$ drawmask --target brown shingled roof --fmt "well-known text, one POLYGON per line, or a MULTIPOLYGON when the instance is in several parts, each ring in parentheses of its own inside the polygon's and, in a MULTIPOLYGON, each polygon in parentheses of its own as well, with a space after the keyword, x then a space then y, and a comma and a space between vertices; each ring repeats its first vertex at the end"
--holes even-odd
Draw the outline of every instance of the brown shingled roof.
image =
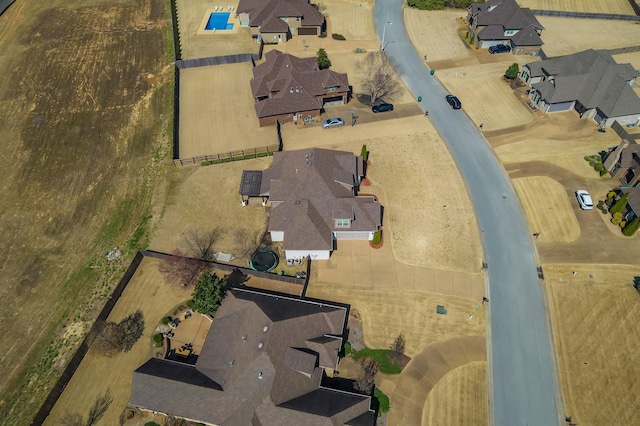
POLYGON ((229 426, 294 424, 292 420, 299 419, 301 424, 341 424, 370 412, 370 397, 320 387, 323 376, 322 362, 336 360, 346 328, 347 307, 324 301, 300 299, 242 288, 234 288, 229 291, 217 312, 201 353, 195 366, 153 358, 134 372, 130 402, 134 406, 207 423, 229 426))

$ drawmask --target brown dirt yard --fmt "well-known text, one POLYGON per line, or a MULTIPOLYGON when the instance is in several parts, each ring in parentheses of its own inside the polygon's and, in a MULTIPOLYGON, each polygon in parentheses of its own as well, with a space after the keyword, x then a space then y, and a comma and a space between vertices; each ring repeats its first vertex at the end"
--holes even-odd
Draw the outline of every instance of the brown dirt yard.
POLYGON ((275 126, 260 127, 255 113, 254 102, 249 83, 252 78, 252 65, 248 62, 242 63, 184 69, 180 71, 180 121, 179 158, 186 158, 227 152, 243 149, 255 148, 278 144, 275 126))
MULTIPOLYGON (((543 16, 537 18, 546 30, 541 34, 544 42, 543 50, 548 57, 564 55, 590 49, 611 49, 637 45, 640 38, 640 23, 629 21, 605 20, 566 18, 543 16)), ((601 2, 602 5, 610 2, 601 2)))
POLYGON ((408 7, 404 7, 404 18, 406 31, 420 56, 427 55, 427 62, 446 60, 469 56, 471 49, 459 35, 457 19, 466 15, 466 11, 453 9, 449 9, 441 11, 423 11, 408 7))
POLYGON ((151 214, 150 199, 155 187, 158 169, 169 148, 172 89, 167 44, 168 10, 164 0, 87 0, 80 2, 23 0, 10 7, 0 19, 0 132, 1 148, 0 165, 5 176, 0 187, 0 267, 2 274, 0 317, 2 355, 0 361, 0 424, 28 424, 74 350, 87 324, 93 319, 136 249, 146 243, 146 218, 151 214), (122 250, 122 260, 108 263, 103 254, 117 246, 122 250))
POLYGON ((610 0, 606 1, 592 0, 521 0, 517 2, 522 7, 526 7, 532 9, 565 11, 579 12, 596 13, 623 14, 634 15, 633 10, 627 0, 610 0))
POLYGON ((550 301, 551 315, 557 352, 565 411, 576 424, 595 425, 626 425, 635 423, 640 407, 640 384, 634 379, 640 376, 640 334, 637 325, 640 320, 640 296, 632 285, 634 276, 638 276, 638 265, 592 264, 545 265, 545 273, 547 293, 550 301))

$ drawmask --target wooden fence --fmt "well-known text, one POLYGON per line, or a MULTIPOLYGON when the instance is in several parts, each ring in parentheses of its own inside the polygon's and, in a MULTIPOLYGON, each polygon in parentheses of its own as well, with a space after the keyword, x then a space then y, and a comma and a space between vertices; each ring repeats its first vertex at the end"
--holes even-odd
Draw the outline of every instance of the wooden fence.
POLYGON ((280 145, 272 145, 250 149, 246 149, 234 151, 187 158, 174 158, 173 160, 174 166, 207 165, 229 162, 261 157, 271 156, 275 152, 279 151, 280 145))

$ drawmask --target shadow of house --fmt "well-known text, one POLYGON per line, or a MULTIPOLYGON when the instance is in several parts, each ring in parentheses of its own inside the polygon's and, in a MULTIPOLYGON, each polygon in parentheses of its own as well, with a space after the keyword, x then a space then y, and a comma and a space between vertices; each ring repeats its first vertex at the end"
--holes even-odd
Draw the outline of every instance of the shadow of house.
POLYGON ((248 289, 234 288, 229 291, 218 310, 202 350, 194 366, 163 359, 152 358, 136 370, 133 375, 130 405, 145 410, 163 413, 202 423, 228 426, 302 424, 328 426, 342 424, 374 425, 376 418, 371 406, 371 397, 353 392, 347 392, 327 387, 321 383, 326 369, 336 370, 344 338, 349 307, 326 301, 295 298, 248 289))
POLYGON ((640 181, 640 146, 634 141, 630 142, 624 138, 618 146, 609 150, 603 158, 603 164, 605 168, 611 175, 614 179, 618 179, 623 186, 636 186, 640 181))
POLYGON ((284 43, 295 34, 319 36, 325 27, 325 19, 321 12, 307 0, 240 0, 237 10, 238 17, 241 25, 245 27, 250 27, 252 36, 261 39, 268 44, 284 43))
POLYGON ((255 102, 255 110, 261 127, 269 125, 274 125, 277 121, 281 123, 302 120, 314 119, 319 116, 324 105, 336 105, 348 103, 350 88, 347 74, 333 71, 328 69, 320 70, 316 58, 300 58, 274 50, 265 54, 265 62, 253 68, 253 79, 250 83, 255 102))
POLYGON ((528 95, 531 103, 545 113, 574 110, 582 117, 591 118, 601 127, 611 126, 616 120, 623 125, 634 125, 640 122, 640 99, 632 87, 639 72, 635 70, 631 64, 617 64, 608 51, 591 49, 577 53, 525 64, 519 75, 520 79, 532 88, 528 95))
POLYGON ((240 191, 245 206, 250 197, 262 197, 264 206, 269 201, 271 207, 268 228, 272 241, 282 242, 286 259, 301 259, 309 256, 311 260, 329 259, 337 240, 371 240, 382 224, 382 207, 373 195, 357 195, 364 172, 364 161, 361 157, 349 152, 314 148, 304 150, 275 152, 271 168, 261 171, 243 170, 240 191))
POLYGON ((544 28, 537 19, 529 8, 520 8, 514 0, 494 0, 484 3, 473 3, 468 7, 467 22, 470 37, 477 47, 486 48, 500 44, 511 46, 513 54, 538 54, 543 43, 540 36, 544 28))

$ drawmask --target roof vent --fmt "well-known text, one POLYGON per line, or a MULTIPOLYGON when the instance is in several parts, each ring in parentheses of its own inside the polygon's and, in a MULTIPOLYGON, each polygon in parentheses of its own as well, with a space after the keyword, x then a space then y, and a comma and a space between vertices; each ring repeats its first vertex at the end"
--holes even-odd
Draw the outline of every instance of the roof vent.
POLYGON ((229 362, 230 367, 233 367, 235 362, 234 360, 233 360, 229 362))
POLYGON ((243 336, 242 337, 243 342, 247 342, 247 336, 245 335, 243 336))
POLYGON ((258 379, 262 379, 263 377, 263 373, 261 372, 259 372, 258 377, 258 379))
POLYGON ((266 332, 268 329, 269 328, 268 325, 265 325, 262 330, 264 332, 266 332))
POLYGON ((290 87, 290 91, 288 92, 293 93, 293 87, 290 87))
POLYGON ((258 347, 259 349, 263 348, 264 345, 263 342, 259 342, 258 347))

